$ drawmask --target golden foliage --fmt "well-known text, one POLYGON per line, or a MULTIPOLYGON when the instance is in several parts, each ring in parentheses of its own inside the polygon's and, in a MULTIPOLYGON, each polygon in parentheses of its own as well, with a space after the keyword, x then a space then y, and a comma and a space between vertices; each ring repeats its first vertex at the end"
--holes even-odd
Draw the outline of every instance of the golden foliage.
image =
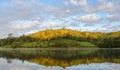
POLYGON ((54 30, 50 30, 40 31, 36 33, 31 34, 29 35, 30 37, 39 39, 44 40, 49 40, 53 38, 59 37, 63 37, 68 35, 69 36, 76 37, 85 38, 89 38, 87 37, 91 38, 95 38, 95 39, 101 36, 101 37, 106 35, 104 34, 106 33, 94 32, 81 32, 76 30, 72 30, 63 28, 63 29, 54 30))
POLYGON ((54 59, 50 57, 46 58, 38 58, 27 60, 30 62, 36 63, 41 65, 50 66, 58 66, 56 65, 63 67, 72 66, 73 65, 84 64, 97 63, 107 62, 111 62, 120 63, 120 59, 116 59, 118 58, 111 60, 104 58, 100 58, 96 57, 88 59, 79 59, 67 61, 68 60, 60 60, 54 59))

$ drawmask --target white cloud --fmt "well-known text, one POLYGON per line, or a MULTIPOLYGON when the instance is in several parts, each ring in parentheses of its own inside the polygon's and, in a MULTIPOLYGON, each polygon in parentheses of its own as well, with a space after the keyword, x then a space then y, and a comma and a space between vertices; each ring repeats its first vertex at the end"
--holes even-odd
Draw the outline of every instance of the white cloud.
POLYGON ((107 15, 107 20, 111 22, 112 21, 120 21, 120 15, 118 14, 111 14, 107 15))
POLYGON ((77 3, 77 0, 70 0, 70 3, 74 5, 78 4, 77 3))
MULTIPOLYGON (((116 24, 108 23, 109 24, 104 24, 102 27, 103 30, 104 28, 104 32, 111 32, 120 31, 120 24, 116 24)), ((99 29, 99 31, 100 31, 100 30, 99 29)))
POLYGON ((101 20, 101 17, 95 14, 88 14, 80 17, 76 17, 76 16, 72 18, 75 20, 80 21, 84 23, 97 23, 101 22, 102 18, 101 20))
POLYGON ((87 0, 70 0, 70 4, 78 6, 86 6, 87 4, 87 0))
POLYGON ((70 19, 62 17, 58 19, 60 19, 60 20, 66 23, 70 21, 68 20, 70 19))
POLYGON ((118 30, 120 30, 120 25, 110 25, 106 26, 107 29, 118 30))
POLYGON ((55 28, 59 26, 56 22, 52 22, 52 21, 48 23, 45 25, 46 30, 47 29, 50 29, 55 28))
POLYGON ((106 7, 110 8, 114 7, 113 6, 112 2, 108 2, 108 5, 107 3, 106 7))
POLYGON ((35 16, 31 19, 33 20, 40 21, 40 22, 44 20, 45 19, 45 15, 41 14, 36 16, 35 16))
MULTIPOLYGON (((60 2, 59 4, 55 2, 55 4, 53 4, 57 6, 50 5, 53 3, 49 4, 47 3, 43 3, 38 0, 11 0, 9 1, 4 1, 4 3, 0 3, 0 9, 1 7, 0 14, 0 26, 1 24, 0 31, 1 31, 5 32, 9 34, 9 33, 13 33, 17 34, 20 30, 21 33, 24 32, 20 29, 24 29, 24 31, 32 30, 33 29, 37 30, 46 29, 48 26, 49 28, 54 27, 58 27, 71 26, 67 23, 71 23, 71 22, 75 23, 79 23, 78 21, 85 23, 88 23, 85 26, 87 25, 88 26, 92 25, 93 27, 94 24, 95 23, 101 22, 102 23, 100 25, 104 22, 102 22, 102 18, 104 19, 104 16, 107 16, 103 13, 108 14, 105 21, 103 21, 106 23, 108 21, 113 22, 120 21, 120 0, 109 0, 111 1, 105 0, 99 0, 95 1, 98 3, 93 2, 96 0, 58 0, 63 2, 63 4, 60 2), (23 24, 19 22, 11 25, 11 21, 15 21, 13 20, 32 20, 31 23, 28 24, 27 22, 23 24), (36 21, 43 23, 46 24, 47 23, 46 28, 45 27, 43 24, 43 26, 41 25, 42 28, 39 28, 38 24, 32 24, 33 21, 36 21), (46 21, 50 20, 51 21, 52 21, 56 20, 60 22, 60 24, 58 23, 54 23, 48 24, 47 22, 45 23, 44 23, 44 19, 46 21), (100 14, 98 15, 96 14, 88 14, 90 13, 96 13, 100 14), (70 19, 72 19, 71 16, 75 20, 77 20, 77 22, 70 19), (52 16, 56 18, 52 19, 49 17, 52 16), (82 13, 87 14, 89 15, 84 15, 82 13), (80 14, 84 16, 80 16, 78 17, 80 14), (75 17, 74 18, 73 16, 78 15, 75 17), (93 24, 89 24, 89 23, 93 23, 93 24), (92 2, 89 2, 90 1, 92 2), (95 5, 92 5, 93 4, 95 5), (67 24, 64 24, 65 23, 67 24)), ((35 23, 37 22, 33 22, 35 23)), ((0 37, 2 37, 1 35, 0 37)))
POLYGON ((69 15, 74 12, 70 11, 73 10, 66 7, 67 6, 63 7, 53 6, 44 6, 43 10, 48 13, 51 14, 56 17, 62 17, 71 16, 69 15))
POLYGON ((12 23, 10 27, 13 29, 27 29, 32 28, 39 25, 41 23, 38 21, 28 21, 24 20, 20 20, 18 21, 14 21, 10 22, 12 23))
MULTIPOLYGON (((105 12, 109 13, 113 13, 120 12, 120 8, 119 10, 120 6, 120 5, 114 1, 108 2, 105 0, 100 1, 100 0, 99 1, 100 4, 97 6, 96 10, 105 12)), ((118 0, 116 0, 116 1, 117 1, 118 0)))
MULTIPOLYGON (((26 35, 34 33, 40 31, 38 30, 28 30, 30 31, 26 31, 24 34, 26 34, 26 35)), ((22 35, 23 33, 19 34, 22 35)))

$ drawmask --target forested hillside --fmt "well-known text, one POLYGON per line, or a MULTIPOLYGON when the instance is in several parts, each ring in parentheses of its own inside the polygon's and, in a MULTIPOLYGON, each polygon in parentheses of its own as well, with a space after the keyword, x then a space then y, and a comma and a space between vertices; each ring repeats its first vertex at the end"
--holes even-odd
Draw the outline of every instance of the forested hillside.
POLYGON ((120 31, 118 32, 105 33, 97 32, 81 32, 76 30, 72 30, 63 28, 62 29, 52 30, 47 30, 41 31, 31 34, 27 36, 24 35, 20 37, 15 37, 3 39, 0 40, 0 46, 3 47, 11 47, 15 48, 24 47, 34 47, 32 48, 36 47, 38 48, 41 47, 88 47, 86 48, 90 47, 94 47, 107 48, 120 48, 120 31))

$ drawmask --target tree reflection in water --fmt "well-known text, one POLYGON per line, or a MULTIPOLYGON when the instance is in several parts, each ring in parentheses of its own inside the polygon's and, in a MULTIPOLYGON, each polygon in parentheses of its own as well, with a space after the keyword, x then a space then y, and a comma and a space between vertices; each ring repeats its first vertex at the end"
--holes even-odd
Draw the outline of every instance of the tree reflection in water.
POLYGON ((14 59, 17 59, 22 61, 23 64, 25 60, 26 61, 27 61, 31 63, 35 63, 39 65, 50 66, 59 66, 64 68, 67 67, 77 65, 79 66, 79 64, 90 64, 91 66, 91 63, 102 63, 107 62, 116 63, 120 63, 120 49, 89 49, 91 50, 87 49, 86 50, 84 49, 82 50, 1 50, 0 53, 0 57, 2 58, 6 58, 8 63, 12 63, 13 58, 14 59))
POLYGON ((14 60, 16 59, 12 60, 12 63, 10 64, 9 65, 6 61, 6 59, 0 59, 0 63, 1 61, 0 66, 0 70, 119 70, 120 68, 120 64, 112 63, 96 63, 86 64, 82 64, 70 66, 64 68, 59 66, 48 66, 40 65, 32 63, 30 63, 26 61, 23 63, 21 62, 23 61, 18 60, 14 60))

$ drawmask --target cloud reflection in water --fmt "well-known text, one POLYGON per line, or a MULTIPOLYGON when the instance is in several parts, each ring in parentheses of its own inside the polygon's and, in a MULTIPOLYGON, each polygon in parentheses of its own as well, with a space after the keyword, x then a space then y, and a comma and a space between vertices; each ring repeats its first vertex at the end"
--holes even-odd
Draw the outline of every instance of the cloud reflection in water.
POLYGON ((19 60, 11 60, 10 64, 9 62, 8 64, 8 60, 1 58, 0 61, 0 70, 119 70, 120 68, 120 64, 110 63, 96 63, 86 64, 82 64, 74 66, 72 66, 64 68, 57 66, 49 66, 39 65, 32 63, 30 63, 26 61, 23 62, 19 60))

